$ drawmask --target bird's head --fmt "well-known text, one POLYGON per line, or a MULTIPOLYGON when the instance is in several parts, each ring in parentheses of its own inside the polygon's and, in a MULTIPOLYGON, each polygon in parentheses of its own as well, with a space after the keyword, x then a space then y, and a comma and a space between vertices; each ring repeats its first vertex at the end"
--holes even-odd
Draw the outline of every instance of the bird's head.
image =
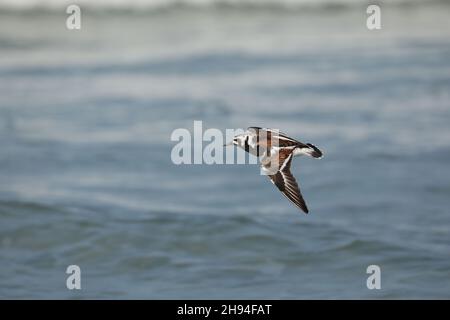
POLYGON ((229 146, 233 145, 240 146, 244 144, 245 136, 246 135, 242 134, 240 135, 236 135, 233 139, 233 140, 226 144, 223 145, 225 146, 229 146))

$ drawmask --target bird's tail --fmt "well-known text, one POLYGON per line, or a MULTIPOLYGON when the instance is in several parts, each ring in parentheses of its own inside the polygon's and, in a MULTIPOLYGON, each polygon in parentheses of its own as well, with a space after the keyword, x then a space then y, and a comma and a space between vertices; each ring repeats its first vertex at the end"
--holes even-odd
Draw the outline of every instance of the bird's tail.
POLYGON ((309 147, 303 152, 315 158, 321 158, 323 155, 323 153, 315 146, 313 144, 307 143, 306 145, 309 147))

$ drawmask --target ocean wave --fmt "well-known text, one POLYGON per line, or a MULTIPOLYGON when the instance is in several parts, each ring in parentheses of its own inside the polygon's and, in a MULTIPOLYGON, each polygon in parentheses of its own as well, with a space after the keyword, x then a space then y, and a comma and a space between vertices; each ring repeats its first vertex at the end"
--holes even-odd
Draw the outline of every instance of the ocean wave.
MULTIPOLYGON (((247 8, 289 9, 325 8, 354 7, 360 7, 372 4, 370 1, 350 0, 99 0, 95 1, 85 0, 77 0, 76 4, 83 8, 88 8, 92 10, 106 11, 111 10, 117 11, 126 10, 151 10, 168 9, 186 7, 195 9, 210 8, 247 8)), ((74 3, 74 0, 0 0, 0 10, 15 10, 19 11, 38 10, 61 10, 74 3)), ((405 5, 409 6, 436 3, 448 4, 450 1, 442 0, 431 0, 426 2, 418 0, 391 0, 388 5, 405 5)))

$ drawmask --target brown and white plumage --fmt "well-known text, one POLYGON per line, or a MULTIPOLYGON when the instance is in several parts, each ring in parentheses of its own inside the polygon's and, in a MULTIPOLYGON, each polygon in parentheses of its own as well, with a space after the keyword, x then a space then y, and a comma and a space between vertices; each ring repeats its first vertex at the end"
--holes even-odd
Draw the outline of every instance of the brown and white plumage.
POLYGON ((322 158, 322 152, 316 147, 310 143, 305 144, 290 137, 276 130, 257 127, 249 127, 245 133, 234 137, 232 144, 242 148, 246 151, 261 158, 261 169, 264 174, 268 176, 273 184, 293 203, 299 208, 307 214, 309 211, 296 180, 290 170, 292 160, 293 156, 308 155, 315 158, 322 158))
MULTIPOLYGON (((309 211, 301 193, 299 187, 295 178, 291 173, 290 168, 293 156, 293 149, 287 149, 285 150, 280 150, 278 155, 273 156, 279 158, 278 164, 279 168, 276 173, 268 176, 273 184, 277 186, 277 187, 282 193, 285 196, 299 208, 306 213, 310 212, 309 211)), ((266 166, 269 164, 262 164, 262 166, 266 166)))

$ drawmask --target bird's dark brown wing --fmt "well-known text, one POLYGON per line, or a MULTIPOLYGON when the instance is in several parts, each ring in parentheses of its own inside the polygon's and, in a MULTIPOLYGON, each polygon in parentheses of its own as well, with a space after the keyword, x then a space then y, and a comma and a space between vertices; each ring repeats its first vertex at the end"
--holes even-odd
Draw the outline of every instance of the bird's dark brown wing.
POLYGON ((258 139, 257 144, 262 147, 269 149, 273 146, 280 147, 302 146, 306 146, 302 143, 276 130, 272 129, 263 128, 257 127, 249 127, 248 130, 255 133, 258 139))
POLYGON ((279 158, 280 169, 277 173, 272 175, 268 175, 271 180, 286 197, 304 212, 307 213, 309 212, 306 204, 304 200, 295 178, 290 171, 290 167, 293 155, 292 156, 292 151, 287 150, 286 152, 280 151, 279 158))

